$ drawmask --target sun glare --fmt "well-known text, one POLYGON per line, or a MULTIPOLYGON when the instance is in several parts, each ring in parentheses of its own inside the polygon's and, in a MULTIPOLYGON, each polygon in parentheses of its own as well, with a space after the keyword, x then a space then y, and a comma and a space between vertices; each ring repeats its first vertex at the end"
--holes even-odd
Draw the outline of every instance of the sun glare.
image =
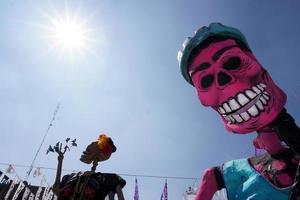
POLYGON ((75 21, 68 21, 70 20, 63 21, 53 20, 53 29, 52 27, 53 33, 53 39, 55 39, 57 43, 58 43, 64 48, 66 48, 72 50, 76 49, 81 48, 85 45, 86 41, 85 42, 86 37, 84 28, 79 22, 75 21))
POLYGON ((90 48, 90 41, 96 41, 92 39, 90 33, 94 30, 87 27, 89 17, 85 19, 79 17, 79 12, 73 12, 75 13, 70 12, 68 8, 66 8, 65 12, 61 13, 54 11, 55 15, 51 15, 44 13, 44 16, 48 19, 47 26, 46 24, 41 27, 46 30, 44 37, 50 39, 49 41, 51 45, 50 46, 46 53, 48 54, 52 51, 61 50, 64 54, 67 53, 72 56, 78 53, 82 53, 84 51, 88 51, 93 53, 90 48))
POLYGON ((79 47, 83 45, 84 41, 84 32, 82 28, 80 25, 73 22, 63 22, 56 25, 56 31, 57 39, 66 47, 71 47, 71 48, 75 47, 79 47))

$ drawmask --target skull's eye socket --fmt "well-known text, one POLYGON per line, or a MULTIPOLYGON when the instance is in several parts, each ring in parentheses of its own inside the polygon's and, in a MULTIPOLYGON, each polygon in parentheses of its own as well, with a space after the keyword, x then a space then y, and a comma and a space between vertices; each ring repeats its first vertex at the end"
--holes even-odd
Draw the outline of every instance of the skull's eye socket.
POLYGON ((201 83, 201 87, 205 89, 207 88, 213 83, 214 77, 213 75, 207 75, 203 77, 202 76, 201 83))
POLYGON ((226 62, 223 63, 223 68, 227 70, 233 70, 238 69, 241 65, 241 59, 238 57, 233 57, 229 58, 226 62))

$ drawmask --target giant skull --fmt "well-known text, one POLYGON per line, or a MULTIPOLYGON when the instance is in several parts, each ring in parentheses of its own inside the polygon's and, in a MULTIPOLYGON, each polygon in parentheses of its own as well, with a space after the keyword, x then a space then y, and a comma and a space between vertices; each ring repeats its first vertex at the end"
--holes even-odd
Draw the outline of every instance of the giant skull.
POLYGON ((253 54, 248 50, 241 48, 240 43, 235 39, 229 37, 222 40, 214 41, 214 40, 205 47, 197 51, 193 57, 189 59, 188 72, 193 84, 197 92, 200 102, 205 106, 211 107, 220 114, 227 130, 237 133, 247 133, 258 130, 273 121, 283 108, 286 101, 286 95, 273 81, 268 73, 259 63, 253 54))

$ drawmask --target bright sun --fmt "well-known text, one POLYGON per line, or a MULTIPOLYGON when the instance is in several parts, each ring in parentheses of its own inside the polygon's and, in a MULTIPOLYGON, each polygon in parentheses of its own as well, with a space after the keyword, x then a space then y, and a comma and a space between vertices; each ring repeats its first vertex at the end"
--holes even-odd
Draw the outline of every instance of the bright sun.
POLYGON ((74 21, 57 21, 52 25, 54 25, 53 29, 53 33, 56 40, 65 48, 81 48, 85 43, 85 37, 84 28, 78 22, 74 21))
POLYGON ((54 16, 46 14, 45 15, 48 20, 48 24, 42 27, 47 30, 45 37, 51 39, 50 41, 51 45, 47 53, 51 51, 55 51, 58 49, 64 52, 64 53, 68 52, 70 55, 74 55, 75 53, 79 53, 86 50, 93 53, 89 46, 89 42, 93 41, 90 34, 93 30, 87 28, 88 20, 82 20, 79 16, 79 12, 70 13, 68 8, 66 8, 65 12, 60 14, 56 11, 54 16))

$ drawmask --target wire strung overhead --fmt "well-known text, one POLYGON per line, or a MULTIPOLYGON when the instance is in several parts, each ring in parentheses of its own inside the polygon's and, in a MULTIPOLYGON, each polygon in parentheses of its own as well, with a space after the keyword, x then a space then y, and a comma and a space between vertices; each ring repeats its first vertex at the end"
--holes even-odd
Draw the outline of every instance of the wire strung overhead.
MULTIPOLYGON (((196 177, 192 177, 174 176, 168 176, 154 175, 136 174, 120 173, 116 173, 123 176, 139 177, 150 178, 168 179, 178 179, 193 180, 197 180, 200 178, 196 177)), ((6 166, 11 165, 17 167, 26 168, 30 166, 26 165, 16 164, 6 163, 0 163, 0 165, 4 165, 6 166)), ((49 170, 56 170, 56 168, 46 167, 36 166, 32 166, 32 167, 49 170)), ((69 169, 61 169, 64 171, 75 172, 79 170, 69 169)))

